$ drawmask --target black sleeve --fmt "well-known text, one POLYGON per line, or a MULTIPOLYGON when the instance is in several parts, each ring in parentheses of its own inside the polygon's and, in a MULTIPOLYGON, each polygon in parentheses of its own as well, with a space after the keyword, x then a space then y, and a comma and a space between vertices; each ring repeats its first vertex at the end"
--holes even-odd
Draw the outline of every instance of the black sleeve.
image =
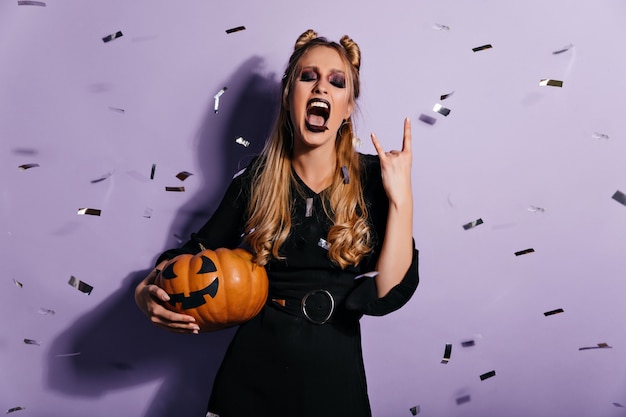
POLYGON ((249 182, 250 176, 248 170, 233 179, 225 193, 220 204, 209 220, 203 225, 197 233, 193 233, 190 239, 179 248, 167 250, 157 258, 156 264, 184 253, 193 254, 200 252, 203 247, 207 249, 215 249, 220 247, 235 248, 241 243, 243 231, 245 225, 247 208, 249 197, 249 182))

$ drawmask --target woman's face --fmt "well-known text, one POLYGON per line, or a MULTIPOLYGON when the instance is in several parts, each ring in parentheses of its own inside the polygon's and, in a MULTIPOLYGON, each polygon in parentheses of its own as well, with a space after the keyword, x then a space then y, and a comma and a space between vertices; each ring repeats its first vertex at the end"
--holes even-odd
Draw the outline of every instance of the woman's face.
POLYGON ((288 103, 291 120, 294 130, 294 147, 303 149, 314 148, 328 144, 334 145, 338 130, 344 120, 350 116, 353 106, 349 87, 347 83, 347 68, 337 51, 329 47, 321 46, 316 46, 305 53, 301 58, 294 82, 289 94, 288 103))

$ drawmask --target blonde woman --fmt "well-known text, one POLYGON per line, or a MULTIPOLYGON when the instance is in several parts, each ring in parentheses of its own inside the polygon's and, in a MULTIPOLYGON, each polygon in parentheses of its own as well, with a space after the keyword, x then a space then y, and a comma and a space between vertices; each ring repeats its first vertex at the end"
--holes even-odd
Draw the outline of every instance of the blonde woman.
POLYGON ((243 173, 233 179, 220 205, 209 221, 180 248, 165 252, 159 259, 157 267, 136 289, 136 302, 153 323, 168 330, 197 334, 198 328, 191 317, 171 312, 161 305, 169 298, 163 290, 152 284, 157 272, 167 260, 181 253, 196 253, 205 248, 246 246, 254 255, 254 262, 266 268, 270 281, 270 293, 266 304, 258 316, 239 327, 223 361, 214 383, 207 416, 234 417, 253 416, 326 417, 371 416, 362 356, 359 320, 363 314, 383 315, 398 309, 408 301, 418 285, 417 256, 412 237, 411 122, 406 118, 401 151, 385 152, 374 134, 371 138, 378 155, 365 155, 354 151, 352 113, 360 90, 359 72, 361 57, 358 45, 346 35, 338 43, 328 41, 309 29, 299 37, 282 80, 282 101, 274 129, 262 152, 243 173))

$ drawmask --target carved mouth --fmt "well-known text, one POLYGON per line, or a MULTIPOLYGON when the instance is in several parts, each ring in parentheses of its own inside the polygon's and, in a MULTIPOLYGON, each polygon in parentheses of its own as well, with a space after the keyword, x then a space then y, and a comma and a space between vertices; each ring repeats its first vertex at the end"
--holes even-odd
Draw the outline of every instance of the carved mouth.
POLYGON ((305 124, 307 129, 313 132, 322 132, 328 130, 326 124, 330 115, 330 103, 324 99, 314 98, 307 103, 306 117, 305 124))

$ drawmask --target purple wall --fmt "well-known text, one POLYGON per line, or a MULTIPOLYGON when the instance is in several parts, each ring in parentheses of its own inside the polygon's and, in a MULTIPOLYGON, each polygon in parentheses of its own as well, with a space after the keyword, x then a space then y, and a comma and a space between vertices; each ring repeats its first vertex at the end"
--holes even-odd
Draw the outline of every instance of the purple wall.
POLYGON ((422 416, 626 416, 626 381, 625 283, 626 217, 625 119, 626 63, 624 52, 626 3, 618 0, 581 1, 407 1, 368 6, 361 2, 305 2, 109 1, 47 0, 44 6, 0 2, 0 249, 3 271, 0 281, 0 410, 21 416, 202 416, 214 374, 233 331, 189 337, 166 333, 150 325, 133 304, 132 291, 162 250, 175 246, 211 214, 231 176, 261 147, 274 113, 278 81, 297 35, 309 27, 334 40, 349 33, 363 48, 362 96, 357 126, 364 153, 374 153, 368 134, 375 131, 387 149, 400 147, 403 117, 412 117, 414 141, 415 238, 421 253, 421 285, 408 306, 386 317, 363 319, 364 350, 374 417, 411 416, 411 408, 419 405, 422 416), (94 288, 88 296, 67 283, 72 276, 94 288), (80 207, 102 210, 99 216, 77 214, 80 207), (214 95, 225 85, 218 112, 214 113, 214 95), (542 78, 563 81, 562 87, 539 85, 542 78), (441 363, 446 344, 453 346, 448 364, 441 363), (451 110, 447 117, 432 110, 436 103, 451 110), (105 43, 102 38, 120 31, 123 36, 105 43), (434 125, 419 121, 421 113, 435 119, 434 125), (463 226, 480 218, 483 223, 465 231, 463 226), (175 177, 181 170, 194 174, 182 181, 175 177), (242 25, 247 29, 227 35, 225 30, 242 25), (247 148, 234 141, 240 136, 251 143, 247 148), (185 192, 167 192, 165 187, 185 187, 185 192), (473 48, 488 44, 493 47, 475 52, 473 48), (532 248, 534 252, 516 256, 516 252, 532 248), (490 370, 496 376, 480 380, 490 370))

